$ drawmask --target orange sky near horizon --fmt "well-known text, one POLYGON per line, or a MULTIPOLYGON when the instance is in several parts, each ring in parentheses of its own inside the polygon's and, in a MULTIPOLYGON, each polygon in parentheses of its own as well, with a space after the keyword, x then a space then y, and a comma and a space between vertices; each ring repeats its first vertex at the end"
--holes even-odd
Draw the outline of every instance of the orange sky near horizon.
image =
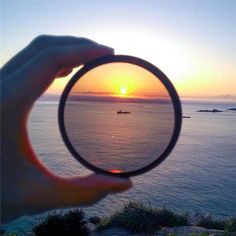
POLYGON ((165 87, 156 76, 147 70, 143 68, 133 64, 120 62, 115 62, 111 63, 108 63, 97 67, 89 71, 80 78, 76 83, 70 93, 71 94, 107 95, 127 97, 169 97, 168 91, 165 87))

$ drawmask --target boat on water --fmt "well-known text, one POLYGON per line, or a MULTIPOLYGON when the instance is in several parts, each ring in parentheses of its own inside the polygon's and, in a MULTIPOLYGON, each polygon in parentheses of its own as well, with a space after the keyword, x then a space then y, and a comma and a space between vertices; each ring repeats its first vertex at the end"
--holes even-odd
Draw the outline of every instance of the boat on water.
POLYGON ((117 111, 117 114, 130 114, 130 112, 128 111, 123 111, 119 110, 121 111, 117 111))

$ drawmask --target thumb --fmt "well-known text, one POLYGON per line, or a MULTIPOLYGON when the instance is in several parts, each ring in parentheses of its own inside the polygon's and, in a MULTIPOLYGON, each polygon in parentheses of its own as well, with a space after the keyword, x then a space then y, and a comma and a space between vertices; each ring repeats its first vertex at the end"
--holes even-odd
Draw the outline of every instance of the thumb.
POLYGON ((56 188, 54 189, 52 203, 57 205, 52 206, 61 208, 65 207, 82 206, 86 206, 95 203, 100 200, 107 195, 122 192, 127 190, 132 187, 132 183, 130 179, 125 178, 121 178, 103 175, 97 174, 93 174, 88 176, 84 177, 65 179, 60 178, 56 180, 56 188))

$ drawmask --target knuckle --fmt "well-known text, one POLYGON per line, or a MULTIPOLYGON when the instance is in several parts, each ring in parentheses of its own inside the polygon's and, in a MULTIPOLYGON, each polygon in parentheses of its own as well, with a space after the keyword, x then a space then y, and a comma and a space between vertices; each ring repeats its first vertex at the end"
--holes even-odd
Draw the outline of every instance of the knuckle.
POLYGON ((89 39, 84 37, 80 37, 79 39, 81 44, 84 43, 95 43, 95 42, 89 39))
POLYGON ((38 48, 42 48, 46 46, 48 41, 51 37, 47 35, 40 35, 36 37, 31 43, 31 45, 36 47, 38 48))

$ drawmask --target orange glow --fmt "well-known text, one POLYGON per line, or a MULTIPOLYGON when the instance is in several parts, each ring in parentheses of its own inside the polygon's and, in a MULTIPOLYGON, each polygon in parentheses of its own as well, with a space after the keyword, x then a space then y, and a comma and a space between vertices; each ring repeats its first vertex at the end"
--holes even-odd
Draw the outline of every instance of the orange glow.
POLYGON ((122 171, 117 169, 113 169, 109 171, 112 173, 122 173, 122 171))
POLYGON ((166 89, 157 77, 153 74, 145 69, 135 65, 127 63, 109 63, 95 68, 87 73, 79 79, 72 89, 71 94, 76 95, 89 95, 100 96, 98 95, 106 96, 137 97, 167 97, 168 93, 166 89))

